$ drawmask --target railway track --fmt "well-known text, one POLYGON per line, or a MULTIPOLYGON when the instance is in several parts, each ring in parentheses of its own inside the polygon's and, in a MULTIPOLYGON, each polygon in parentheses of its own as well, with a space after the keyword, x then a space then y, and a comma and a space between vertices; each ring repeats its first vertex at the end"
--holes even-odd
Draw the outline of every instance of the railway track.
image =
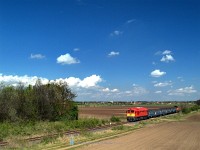
POLYGON ((0 142, 0 146, 4 146, 8 145, 8 142, 2 142, 4 141, 0 142))
MULTIPOLYGON (((50 137, 48 138, 59 136, 60 134, 68 136, 72 135, 76 135, 81 134, 81 130, 70 130, 65 132, 59 133, 57 133, 48 135, 33 137, 25 139, 23 139, 24 141, 29 142, 41 141, 42 139, 46 138, 50 137)), ((111 128, 117 126, 123 125, 129 123, 127 122, 120 122, 118 123, 113 124, 109 124, 102 126, 100 126, 92 128, 88 128, 83 131, 92 132, 93 132, 106 129, 111 128)), ((0 147, 4 147, 9 145, 9 142, 5 141, 0 141, 0 147)))

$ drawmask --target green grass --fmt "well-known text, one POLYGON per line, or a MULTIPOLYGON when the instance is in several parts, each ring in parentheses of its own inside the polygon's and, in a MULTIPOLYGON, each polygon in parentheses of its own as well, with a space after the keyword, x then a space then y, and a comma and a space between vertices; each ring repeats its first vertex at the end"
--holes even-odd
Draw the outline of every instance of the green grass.
POLYGON ((38 122, 34 122, 18 123, 20 122, 15 123, 3 122, 5 123, 0 123, 0 141, 5 141, 11 138, 18 137, 24 137, 37 136, 50 134, 55 133, 61 133, 68 130, 78 129, 82 129, 83 130, 87 128, 92 128, 106 124, 110 121, 106 120, 101 120, 94 118, 91 118, 87 119, 81 119, 73 121, 62 121, 52 122, 44 121, 38 122))
POLYGON ((124 128, 124 126, 122 125, 114 127, 113 126, 112 130, 123 130, 124 128))
POLYGON ((112 116, 110 119, 111 122, 121 122, 120 118, 116 116, 112 116))

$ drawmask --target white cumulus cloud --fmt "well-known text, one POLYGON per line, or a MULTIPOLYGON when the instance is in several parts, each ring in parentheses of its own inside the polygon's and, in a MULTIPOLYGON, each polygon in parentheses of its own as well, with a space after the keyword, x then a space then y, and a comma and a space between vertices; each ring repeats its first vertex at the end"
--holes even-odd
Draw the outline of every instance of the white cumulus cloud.
POLYGON ((66 82, 70 86, 68 87, 77 88, 85 88, 96 87, 99 85, 97 84, 103 81, 103 79, 98 75, 92 75, 81 80, 80 78, 71 77, 63 79, 64 78, 61 78, 53 80, 49 80, 49 79, 35 76, 31 76, 23 75, 25 76, 20 76, 14 75, 16 76, 10 75, 6 75, 0 74, 0 83, 2 82, 6 84, 7 85, 12 85, 14 86, 18 84, 18 83, 22 83, 26 86, 31 85, 35 85, 36 81, 39 79, 41 80, 42 84, 47 84, 49 82, 53 83, 66 82))
POLYGON ((182 82, 186 81, 184 80, 183 77, 177 77, 178 80, 182 82))
POLYGON ((84 78, 78 85, 78 86, 86 88, 93 87, 97 85, 97 83, 102 82, 102 78, 98 75, 92 75, 92 76, 84 78))
POLYGON ((5 75, 1 74, 0 77, 0 82, 2 82, 8 85, 12 85, 14 86, 18 84, 19 83, 21 83, 25 85, 26 86, 31 85, 35 85, 36 81, 39 79, 41 80, 42 84, 47 84, 49 80, 46 78, 39 77, 35 76, 31 76, 23 75, 25 76, 11 75, 5 75))
POLYGON ((166 50, 162 51, 158 51, 154 54, 157 55, 167 55, 172 54, 172 51, 170 50, 166 50))
POLYGON ((113 31, 110 35, 113 36, 118 36, 122 34, 123 34, 123 32, 118 30, 113 31))
POLYGON ((155 94, 159 94, 163 92, 161 91, 155 91, 155 94))
POLYGON ((78 86, 81 81, 81 79, 74 77, 70 77, 65 79, 60 79, 66 81, 70 87, 78 86))
POLYGON ((73 51, 80 51, 80 48, 74 48, 73 51))
POLYGON ((80 63, 80 61, 78 59, 74 58, 68 53, 67 53, 63 55, 60 55, 57 59, 57 63, 64 64, 62 65, 69 64, 73 64, 80 63))
POLYGON ((144 95, 149 93, 149 91, 145 88, 141 86, 134 84, 133 87, 133 89, 122 92, 126 95, 131 96, 135 97, 133 96, 139 96, 144 95))
POLYGON ((41 54, 31 54, 30 58, 33 59, 41 59, 45 58, 45 56, 41 54))
POLYGON ((195 90, 193 86, 188 86, 190 87, 178 88, 180 89, 170 90, 168 91, 168 95, 172 95, 183 96, 186 94, 196 93, 197 92, 196 88, 195 90))
POLYGON ((119 52, 111 51, 108 55, 109 57, 114 56, 120 55, 119 54, 119 52))
POLYGON ((151 74, 152 77, 160 77, 166 74, 167 73, 159 70, 160 69, 155 69, 157 70, 152 71, 151 74))
POLYGON ((109 92, 111 90, 109 88, 105 88, 101 90, 104 92, 109 92))
POLYGON ((89 88, 98 86, 98 83, 102 82, 104 80, 98 75, 92 75, 88 77, 85 77, 85 78, 81 80, 80 78, 72 77, 62 79, 64 78, 62 78, 56 79, 55 82, 67 82, 68 85, 73 88, 89 88))
POLYGON ((114 90, 111 90, 111 92, 118 92, 120 90, 116 89, 112 89, 114 90))
POLYGON ((168 82, 161 82, 154 84, 154 87, 163 87, 172 85, 172 82, 170 81, 168 82))
POLYGON ((143 95, 148 93, 150 92, 143 87, 139 86, 135 86, 135 88, 134 86, 132 91, 133 95, 143 95))
POLYGON ((125 91, 126 94, 131 94, 133 92, 131 91, 125 91))
POLYGON ((126 23, 127 24, 129 24, 137 20, 133 19, 129 19, 131 20, 127 20, 126 23))
POLYGON ((169 50, 166 50, 162 52, 163 55, 167 55, 173 53, 169 50))
POLYGON ((164 62, 168 62, 167 63, 171 61, 175 61, 175 60, 172 55, 166 55, 162 57, 160 61, 164 62))
POLYGON ((116 92, 120 92, 119 91, 118 89, 113 89, 105 88, 101 90, 104 92, 114 92, 112 93, 116 92))

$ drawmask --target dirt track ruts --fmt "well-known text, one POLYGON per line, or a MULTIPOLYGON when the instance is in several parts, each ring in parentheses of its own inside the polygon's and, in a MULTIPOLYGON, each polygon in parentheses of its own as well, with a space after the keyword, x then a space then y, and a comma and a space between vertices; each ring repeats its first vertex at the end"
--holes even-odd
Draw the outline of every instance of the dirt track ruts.
POLYGON ((84 150, 117 150, 115 149, 122 150, 173 150, 171 149, 180 150, 196 150, 200 149, 200 115, 196 115, 195 117, 193 116, 184 121, 178 122, 171 122, 154 125, 151 125, 142 129, 137 130, 130 134, 120 137, 112 139, 102 141, 79 148, 79 149, 84 150))

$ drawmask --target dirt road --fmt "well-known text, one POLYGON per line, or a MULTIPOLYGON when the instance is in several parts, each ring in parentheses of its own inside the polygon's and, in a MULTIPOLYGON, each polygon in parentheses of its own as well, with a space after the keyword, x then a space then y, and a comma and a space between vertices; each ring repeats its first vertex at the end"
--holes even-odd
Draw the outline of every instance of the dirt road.
POLYGON ((171 149, 180 150, 199 150, 200 148, 200 115, 194 115, 196 116, 189 117, 186 121, 178 122, 171 122, 154 125, 141 129, 137 130, 130 134, 120 137, 103 141, 102 141, 79 148, 79 149, 84 150, 173 150, 171 149))

